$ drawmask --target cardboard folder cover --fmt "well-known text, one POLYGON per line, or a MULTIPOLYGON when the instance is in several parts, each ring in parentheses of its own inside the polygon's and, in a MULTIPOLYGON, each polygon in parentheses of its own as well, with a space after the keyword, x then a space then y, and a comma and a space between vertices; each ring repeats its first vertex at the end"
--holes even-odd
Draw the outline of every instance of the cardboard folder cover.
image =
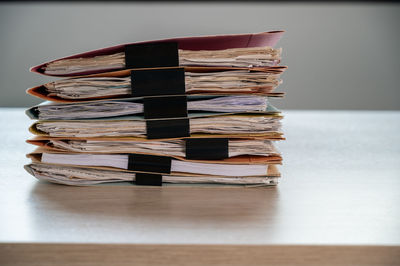
POLYGON ((161 139, 196 136, 196 134, 207 135, 215 137, 235 137, 239 138, 260 137, 270 136, 272 134, 280 133, 282 116, 277 113, 272 114, 260 112, 261 113, 241 114, 189 114, 189 118, 144 120, 142 116, 130 116, 114 118, 110 118, 83 120, 63 120, 41 121, 36 122, 30 127, 30 131, 34 134, 40 136, 65 137, 69 138, 82 137, 86 138, 97 137, 131 137, 161 139), (181 132, 172 132, 172 128, 177 125, 177 121, 186 121, 186 126, 182 128, 181 132))
MULTIPOLYGON (((281 156, 242 156, 220 160, 188 160, 183 158, 167 156, 169 157, 160 156, 163 158, 170 158, 170 165, 168 171, 158 172, 151 164, 157 160, 149 159, 145 165, 148 164, 149 170, 144 167, 138 169, 132 168, 128 165, 129 154, 91 154, 69 153, 50 151, 38 147, 34 152, 26 155, 35 163, 43 163, 59 165, 74 166, 89 167, 97 169, 116 169, 136 172, 172 174, 180 173, 184 174, 207 175, 232 176, 264 176, 268 175, 268 165, 272 165, 281 164, 281 156)), ((147 154, 137 154, 140 156, 158 157, 158 156, 147 154)))
POLYGON ((149 184, 149 178, 153 174, 145 174, 137 173, 127 170, 101 167, 99 168, 76 166, 71 166, 52 164, 35 163, 27 164, 24 168, 32 175, 38 179, 60 184, 76 186, 83 186, 94 185, 104 183, 127 182, 137 185, 162 185, 170 183, 181 184, 211 184, 240 185, 250 185, 263 186, 276 185, 279 181, 280 177, 280 173, 275 165, 268 165, 267 175, 263 176, 228 177, 226 176, 200 175, 192 174, 190 175, 181 173, 177 174, 154 174, 157 180, 157 184, 153 183, 149 184))
POLYGON ((201 160, 220 160, 244 155, 265 156, 276 156, 280 157, 280 152, 275 148, 274 141, 279 139, 251 139, 207 138, 190 138, 174 140, 151 140, 141 141, 123 138, 115 139, 97 138, 75 139, 62 138, 42 137, 38 136, 27 140, 27 143, 35 145, 49 151, 62 152, 74 152, 100 154, 129 153, 149 153, 162 156, 172 156, 177 158, 181 158, 201 160))
POLYGON ((62 104, 58 103, 46 102, 30 108, 26 110, 26 114, 32 119, 47 120, 72 120, 130 116, 137 116, 137 119, 152 119, 188 117, 202 117, 226 114, 245 113, 279 114, 279 110, 269 103, 266 97, 258 96, 214 96, 210 95, 198 96, 193 95, 185 96, 180 95, 178 96, 148 97, 138 97, 90 101, 75 103, 68 103, 62 104))
MULTIPOLYGON (((183 94, 188 94, 227 95, 261 95, 275 97, 282 97, 285 93, 274 91, 280 81, 278 77, 288 68, 284 66, 274 66, 272 67, 255 67, 250 69, 246 68, 232 67, 184 67, 185 74, 188 79, 192 75, 208 73, 209 78, 207 80, 207 74, 197 78, 198 82, 186 80, 186 92, 183 94), (233 75, 238 72, 242 72, 243 80, 239 84, 236 80, 233 86, 220 86, 217 79, 221 80, 221 73, 226 73, 226 76, 237 79, 240 78, 240 74, 233 75), (261 79, 253 78, 254 82, 250 83, 249 78, 251 75, 259 77, 262 73, 261 79), (207 87, 203 84, 209 84, 207 87)), ((46 100, 58 102, 73 102, 109 98, 117 98, 134 96, 138 89, 138 85, 135 80, 124 84, 126 88, 126 92, 116 92, 112 90, 113 81, 102 81, 106 78, 127 78, 141 71, 155 71, 159 69, 129 69, 76 77, 72 79, 65 79, 40 85, 27 89, 27 93, 33 96, 46 100), (87 83, 80 86, 86 86, 90 85, 88 78, 90 78, 103 89, 107 86, 101 85, 101 81, 110 86, 107 93, 104 92, 100 95, 93 95, 83 96, 83 95, 68 97, 60 95, 60 93, 52 92, 49 87, 61 86, 69 83, 71 88, 78 86, 74 82, 84 79, 87 83)), ((156 75, 151 75, 151 79, 148 83, 155 81, 156 75)), ((118 82, 114 82, 114 87, 120 87, 118 82)), ((145 88, 149 93, 154 89, 154 85, 152 89, 145 88)), ((226 83, 226 77, 221 81, 226 83)), ((162 80, 164 85, 169 83, 162 80)), ((177 68, 168 68, 172 70, 177 68)), ((163 96, 163 93, 158 94, 163 96)))
MULTIPOLYGON (((285 31, 269 31, 271 32, 266 32, 251 34, 225 35, 192 37, 175 38, 142 42, 134 43, 137 44, 146 44, 169 43, 177 43, 179 49, 188 50, 219 50, 235 48, 258 47, 269 46, 273 47, 279 40, 285 31)), ((31 71, 36 73, 45 74, 44 69, 47 64, 64 59, 85 58, 107 55, 124 52, 126 47, 133 44, 123 44, 115 46, 96 50, 70 56, 47 62, 31 68, 31 71)), ((62 75, 53 75, 56 76, 75 76, 93 74, 101 72, 107 72, 111 70, 104 69, 100 71, 94 70, 74 73, 73 75, 66 74, 62 75)))

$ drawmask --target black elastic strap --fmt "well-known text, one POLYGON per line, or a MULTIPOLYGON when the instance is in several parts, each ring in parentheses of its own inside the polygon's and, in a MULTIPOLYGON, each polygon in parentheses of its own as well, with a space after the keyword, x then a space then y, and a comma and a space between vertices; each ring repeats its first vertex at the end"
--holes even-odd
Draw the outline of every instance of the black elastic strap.
POLYGON ((138 154, 128 154, 128 170, 135 171, 144 172, 157 173, 166 174, 170 174, 171 170, 171 157, 161 156, 150 155, 138 154))
POLYGON ((156 174, 138 173, 136 173, 135 176, 135 183, 136 185, 153 186, 162 186, 162 175, 156 174))
POLYGON ((176 119, 154 120, 146 120, 146 124, 147 138, 150 139, 168 138, 189 137, 190 135, 190 126, 188 117, 183 119, 176 119))
POLYGON ((133 97, 148 96, 171 95, 182 95, 186 93, 185 86, 185 75, 184 68, 178 68, 155 69, 151 69, 131 70, 131 94, 133 97))
POLYGON ((188 113, 187 108, 187 96, 163 96, 161 97, 147 97, 143 99, 144 107, 144 118, 147 119, 172 118, 187 117, 188 113))
POLYGON ((214 160, 225 159, 229 157, 229 140, 226 138, 192 138, 190 139, 186 139, 186 159, 205 160, 214 160))
POLYGON ((139 68, 145 68, 168 67, 179 66, 178 46, 177 42, 163 42, 159 43, 155 43, 137 44, 125 45, 125 61, 126 69, 139 68))

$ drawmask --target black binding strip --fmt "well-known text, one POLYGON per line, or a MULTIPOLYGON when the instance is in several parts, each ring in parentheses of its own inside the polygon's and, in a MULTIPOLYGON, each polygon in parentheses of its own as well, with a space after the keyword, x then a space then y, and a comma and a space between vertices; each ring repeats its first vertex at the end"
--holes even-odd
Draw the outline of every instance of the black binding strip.
POLYGON ((190 126, 188 117, 183 119, 177 119, 155 120, 146 120, 146 124, 147 138, 150 139, 167 138, 190 137, 190 126))
POLYGON ((214 160, 225 159, 229 157, 229 140, 226 138, 192 138, 190 139, 186 139, 186 159, 205 160, 214 160))
POLYGON ((157 43, 135 44, 125 45, 125 65, 126 69, 139 68, 145 68, 168 67, 179 66, 178 43, 176 42, 160 42, 162 43, 157 43))
POLYGON ((185 86, 185 75, 184 68, 169 68, 165 69, 153 69, 131 70, 131 94, 133 97, 148 96, 171 95, 182 95, 186 93, 185 86))
POLYGON ((136 185, 153 186, 162 186, 162 175, 156 174, 138 173, 136 173, 135 176, 135 183, 136 185))
POLYGON ((138 154, 128 154, 128 170, 135 171, 144 172, 157 173, 170 174, 171 170, 171 157, 161 156, 150 155, 138 154))
POLYGON ((144 107, 144 119, 148 119, 171 118, 188 117, 187 104, 187 96, 164 96, 162 97, 147 97, 143 99, 144 107))

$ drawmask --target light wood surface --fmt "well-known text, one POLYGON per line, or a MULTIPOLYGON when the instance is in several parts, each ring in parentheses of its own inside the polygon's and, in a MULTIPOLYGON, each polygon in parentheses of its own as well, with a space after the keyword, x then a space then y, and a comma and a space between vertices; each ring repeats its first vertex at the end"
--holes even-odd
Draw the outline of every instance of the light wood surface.
POLYGON ((30 161, 24 155, 34 149, 23 141, 29 136, 27 129, 32 121, 25 117, 22 109, 1 109, 0 194, 0 265, 33 265, 30 258, 51 266, 59 260, 75 265, 91 260, 108 264, 118 262, 122 264, 135 261, 154 266, 163 260, 165 265, 199 265, 213 262, 220 265, 237 265, 250 264, 257 265, 267 261, 273 264, 292 265, 335 265, 339 264, 400 265, 400 192, 400 112, 372 112, 294 111, 286 112, 283 123, 287 141, 279 144, 284 160, 281 183, 275 188, 249 188, 208 186, 196 187, 171 186, 159 188, 124 186, 71 187, 39 182, 23 170, 22 166, 30 161))
POLYGON ((38 244, 9 244, 0 246, 0 265, 64 265, 68 266, 83 265, 166 265, 177 266, 196 265, 200 266, 209 265, 243 266, 260 265, 306 265, 310 266, 339 265, 390 265, 397 266, 399 261, 399 247, 367 246, 354 246, 350 248, 345 246, 317 246, 299 245, 295 246, 289 245, 282 246, 239 245, 143 245, 121 244, 38 244))

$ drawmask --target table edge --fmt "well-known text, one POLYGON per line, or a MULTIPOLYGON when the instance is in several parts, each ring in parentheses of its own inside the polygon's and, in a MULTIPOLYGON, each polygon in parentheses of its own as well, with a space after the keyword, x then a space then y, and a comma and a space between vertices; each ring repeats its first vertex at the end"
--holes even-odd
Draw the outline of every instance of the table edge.
POLYGON ((258 265, 267 263, 274 265, 400 265, 400 246, 386 245, 206 245, 200 244, 186 245, 164 244, 106 244, 22 243, 0 243, 0 265, 32 265, 36 263, 43 265, 130 265, 134 263, 140 265, 250 265, 258 265))

